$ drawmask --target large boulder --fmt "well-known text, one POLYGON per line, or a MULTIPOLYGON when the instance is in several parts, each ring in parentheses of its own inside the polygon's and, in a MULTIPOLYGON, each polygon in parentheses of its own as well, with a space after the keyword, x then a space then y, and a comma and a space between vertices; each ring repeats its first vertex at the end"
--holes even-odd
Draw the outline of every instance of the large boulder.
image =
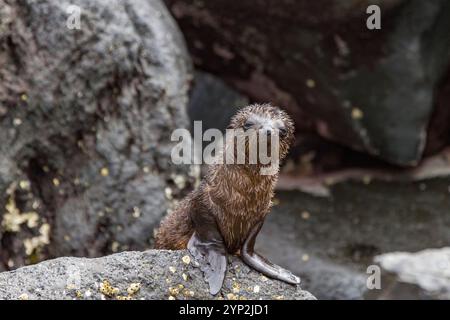
POLYGON ((228 299, 232 300, 253 299, 290 299, 307 300, 316 299, 308 292, 304 291, 298 286, 294 286, 278 281, 269 279, 250 269, 237 258, 231 257, 223 288, 216 297, 210 295, 208 287, 200 270, 195 264, 186 251, 160 251, 152 250, 144 252, 125 252, 95 259, 65 257, 43 262, 33 266, 24 267, 13 271, 0 273, 0 299, 153 299, 228 299))
POLYGON ((189 85, 192 80, 192 66, 181 34, 162 1, 130 0, 20 0, 16 1, 0 0, 0 256, 0 269, 6 269, 60 255, 97 256, 120 250, 149 248, 154 229, 177 196, 190 186, 192 168, 170 165, 171 137, 173 129, 188 127, 187 106, 189 85), (72 20, 77 12, 81 13, 79 30, 72 20))
POLYGON ((224 133, 233 115, 237 113, 240 108, 245 107, 249 103, 248 98, 240 94, 224 83, 221 79, 210 74, 198 70, 195 74, 193 89, 192 89, 188 106, 188 114, 191 121, 201 121, 203 131, 212 128, 222 130, 224 133))
POLYGON ((426 1, 418 0, 394 0, 364 1, 330 0, 231 1, 166 0, 185 35, 197 67, 219 76, 249 96, 252 100, 273 102, 287 108, 296 121, 297 132, 314 131, 324 137, 396 164, 407 166, 417 164, 422 156, 429 130, 432 138, 430 151, 436 152, 448 139, 442 139, 448 131, 450 124, 438 120, 448 115, 447 108, 439 108, 433 119, 442 124, 427 128, 436 103, 434 93, 442 88, 441 81, 448 67, 450 47, 450 3, 445 0, 426 1), (366 26, 368 5, 377 4, 381 9, 381 30, 369 30, 366 26))

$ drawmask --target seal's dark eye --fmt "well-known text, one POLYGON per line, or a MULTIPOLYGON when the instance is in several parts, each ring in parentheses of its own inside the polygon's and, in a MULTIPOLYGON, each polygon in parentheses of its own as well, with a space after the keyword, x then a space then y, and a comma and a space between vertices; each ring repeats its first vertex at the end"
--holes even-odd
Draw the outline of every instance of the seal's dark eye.
POLYGON ((279 134, 281 137, 285 137, 287 134, 287 130, 284 128, 280 128, 279 130, 279 134))
POLYGON ((245 129, 243 130, 247 130, 251 128, 254 124, 254 123, 249 121, 245 123, 243 127, 245 129))

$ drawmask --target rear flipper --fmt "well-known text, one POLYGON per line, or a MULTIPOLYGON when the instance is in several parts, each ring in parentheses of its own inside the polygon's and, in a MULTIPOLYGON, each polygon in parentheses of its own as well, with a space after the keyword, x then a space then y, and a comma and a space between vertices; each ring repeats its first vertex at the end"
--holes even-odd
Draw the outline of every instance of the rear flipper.
POLYGON ((198 207, 190 213, 193 224, 195 230, 188 243, 188 249, 197 262, 200 264, 200 268, 204 274, 212 295, 216 295, 220 290, 223 284, 227 265, 226 250, 221 233, 220 233, 214 216, 204 207, 198 207))
POLYGON ((197 262, 200 264, 200 268, 204 274, 205 278, 209 285, 211 295, 216 295, 220 290, 223 284, 226 271, 227 261, 225 251, 221 249, 220 244, 210 241, 202 241, 198 236, 195 231, 188 244, 188 249, 197 262))
POLYGON ((289 271, 278 266, 273 264, 263 257, 258 254, 254 252, 254 248, 256 237, 260 230, 264 222, 260 222, 251 230, 249 235, 244 244, 241 251, 241 257, 244 262, 251 267, 269 277, 275 279, 283 281, 292 284, 300 284, 300 278, 296 276, 289 271))

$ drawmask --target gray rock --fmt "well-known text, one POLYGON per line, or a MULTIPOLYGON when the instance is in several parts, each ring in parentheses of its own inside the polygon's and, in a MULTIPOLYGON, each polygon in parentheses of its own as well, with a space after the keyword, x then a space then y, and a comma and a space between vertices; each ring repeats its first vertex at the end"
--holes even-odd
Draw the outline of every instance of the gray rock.
MULTIPOLYGON (((296 1, 237 1, 230 5, 229 1, 166 0, 186 37, 197 66, 224 79, 253 100, 276 103, 287 108, 295 119, 298 132, 316 132, 325 137, 399 165, 415 165, 421 159, 427 138, 427 124, 435 106, 434 91, 438 89, 449 64, 450 40, 450 3, 445 0, 426 1, 412 0, 346 1, 342 0, 296 1), (381 9, 381 30, 369 30, 366 26, 368 5, 378 4, 381 9)), ((432 126, 428 131, 446 133, 450 125, 445 123, 441 126, 432 126)), ((448 112, 442 107, 435 116, 437 120, 448 112)), ((438 135, 432 134, 433 139, 441 139, 438 135)))
POLYGON ((162 1, 130 0, 24 0, 12 1, 0 0, 0 130, 0 271, 60 255, 98 256, 118 250, 149 248, 154 230, 174 199, 183 194, 195 180, 188 166, 173 166, 170 161, 171 148, 170 135, 175 128, 188 128, 187 106, 189 86, 192 80, 192 65, 181 34, 162 1), (69 29, 66 24, 70 15, 67 10, 71 4, 81 8, 80 29, 69 29))
MULTIPOLYGON (((200 71, 195 71, 194 85, 190 97, 188 107, 188 115, 191 121, 191 134, 195 136, 194 127, 195 121, 201 121, 201 125, 202 133, 209 129, 220 129, 223 133, 230 122, 232 116, 241 108, 249 104, 248 98, 242 95, 230 87, 219 78, 207 73, 200 71)), ((212 142, 194 139, 194 143, 199 143, 198 150, 202 150, 212 142)), ((206 166, 202 166, 202 173, 206 170, 206 166)))
POLYGON ((172 297, 176 299, 211 299, 215 298, 234 299, 294 299, 305 300, 316 299, 308 292, 304 291, 298 286, 294 286, 262 277, 259 273, 251 270, 237 258, 231 258, 224 286, 218 296, 214 297, 209 294, 208 288, 199 268, 194 266, 193 260, 186 260, 188 256, 186 251, 158 251, 152 250, 144 252, 125 252, 95 259, 65 257, 43 262, 33 266, 24 267, 11 272, 0 273, 0 299, 118 299, 128 296, 127 290, 131 284, 139 284, 140 288, 135 294, 131 295, 131 299, 168 299, 172 297), (106 279, 112 288, 106 288, 103 284, 106 279), (117 288, 119 292, 114 292, 113 288, 117 288))
MULTIPOLYGON (((448 228, 450 224, 450 201, 449 192, 450 178, 436 178, 418 182, 412 182, 408 180, 387 182, 379 181, 366 182, 348 181, 332 186, 329 197, 316 197, 300 192, 277 192, 276 199, 280 202, 272 210, 257 240, 257 249, 270 260, 290 270, 302 278, 302 287, 311 292, 319 299, 365 299, 367 292, 366 281, 371 274, 367 274, 367 268, 374 263, 374 256, 396 251, 413 252, 431 248, 448 247, 450 243, 450 234, 448 228)), ((371 295, 378 295, 377 290, 372 290, 371 295)))
POLYGON ((241 108, 248 105, 248 98, 234 90, 217 77, 198 70, 195 74, 195 84, 192 91, 188 107, 188 115, 192 121, 202 121, 203 130, 214 128, 224 131, 228 125, 232 116, 241 108))
POLYGON ((398 252, 386 253, 375 257, 374 262, 380 265, 382 269, 382 287, 380 291, 376 292, 376 297, 387 299, 421 299, 425 298, 432 299, 450 299, 450 247, 446 247, 438 249, 429 249, 413 253, 403 252, 398 252))

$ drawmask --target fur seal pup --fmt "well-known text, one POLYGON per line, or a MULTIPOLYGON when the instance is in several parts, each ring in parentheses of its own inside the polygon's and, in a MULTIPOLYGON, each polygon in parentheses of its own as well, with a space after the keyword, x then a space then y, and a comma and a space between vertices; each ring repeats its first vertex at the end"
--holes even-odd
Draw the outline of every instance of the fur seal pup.
MULTIPOLYGON (((246 162, 241 164, 217 164, 209 165, 206 175, 197 188, 181 201, 178 207, 163 220, 155 238, 155 248, 160 249, 179 250, 187 248, 200 265, 210 288, 210 293, 214 295, 220 291, 225 276, 227 263, 226 254, 238 254, 245 263, 267 276, 293 284, 299 284, 301 279, 288 271, 270 262, 254 251, 255 240, 272 205, 275 185, 278 179, 279 161, 285 157, 293 139, 294 128, 293 121, 284 111, 268 104, 254 104, 241 109, 232 119, 228 129, 235 129, 243 135, 251 129, 259 135, 273 136, 278 139, 279 158, 273 174, 261 174, 261 168, 267 166, 260 163, 250 163, 248 155, 248 140, 245 141, 246 162)), ((229 144, 225 143, 221 157, 229 148, 229 144)), ((236 142, 233 149, 238 152, 236 142)), ((271 140, 267 139, 269 146, 271 140)))

